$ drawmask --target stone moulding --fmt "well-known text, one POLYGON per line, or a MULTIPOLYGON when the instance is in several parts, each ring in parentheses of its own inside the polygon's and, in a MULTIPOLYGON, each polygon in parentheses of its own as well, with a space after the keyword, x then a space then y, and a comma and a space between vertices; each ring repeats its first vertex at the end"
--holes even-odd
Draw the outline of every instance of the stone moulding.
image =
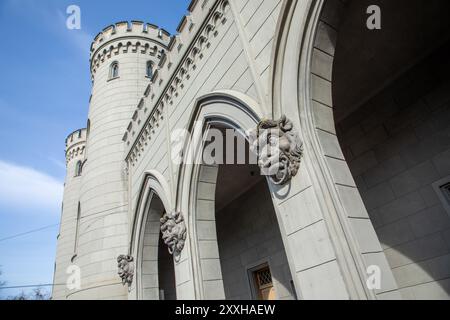
POLYGON ((169 252, 174 258, 175 262, 180 262, 180 256, 185 244, 187 234, 186 227, 183 215, 179 212, 175 212, 165 213, 161 219, 161 228, 162 238, 164 242, 168 247, 169 252))
POLYGON ((119 255, 117 259, 118 265, 118 274, 121 279, 122 279, 122 283, 125 287, 125 285, 131 286, 134 276, 134 259, 132 256, 128 255, 119 255))
POLYGON ((140 157, 146 146, 146 142, 151 138, 160 121, 163 117, 164 109, 169 105, 173 105, 173 99, 179 95, 191 77, 193 72, 198 69, 198 65, 210 48, 210 41, 218 36, 221 30, 219 26, 227 21, 225 14, 230 6, 228 0, 206 2, 204 6, 195 6, 193 0, 192 11, 186 19, 190 22, 183 25, 193 25, 192 29, 188 27, 182 27, 182 32, 178 35, 173 37, 163 63, 158 67, 156 76, 151 87, 143 98, 144 102, 148 107, 136 108, 137 114, 136 118, 131 120, 122 139, 126 146, 126 158, 129 165, 134 166, 140 157), (202 25, 193 23, 195 21, 201 21, 205 19, 206 22, 202 25), (184 43, 179 41, 184 38, 184 43), (180 44, 182 49, 177 49, 180 44))
POLYGON ((66 165, 72 160, 77 157, 81 157, 84 155, 85 151, 87 135, 87 129, 79 129, 72 133, 67 137, 65 142, 66 146, 66 165))
POLYGON ((269 176, 273 184, 278 185, 286 185, 298 172, 303 154, 303 143, 300 138, 298 133, 293 124, 284 114, 279 120, 273 120, 265 119, 260 122, 255 130, 250 133, 251 150, 256 153, 258 157, 258 164, 265 175, 269 176))
POLYGON ((70 151, 66 153, 66 165, 73 159, 79 156, 83 156, 85 151, 85 142, 81 143, 80 144, 78 147, 70 149, 70 151))
POLYGON ((134 53, 138 52, 153 57, 157 56, 159 59, 161 56, 163 51, 160 51, 168 48, 165 46, 167 45, 158 43, 152 42, 152 39, 147 39, 143 38, 133 39, 130 37, 125 39, 117 39, 113 40, 109 47, 105 48, 102 52, 98 53, 95 58, 91 62, 91 69, 92 79, 93 79, 101 65, 106 61, 120 54, 125 54, 130 52, 134 53))

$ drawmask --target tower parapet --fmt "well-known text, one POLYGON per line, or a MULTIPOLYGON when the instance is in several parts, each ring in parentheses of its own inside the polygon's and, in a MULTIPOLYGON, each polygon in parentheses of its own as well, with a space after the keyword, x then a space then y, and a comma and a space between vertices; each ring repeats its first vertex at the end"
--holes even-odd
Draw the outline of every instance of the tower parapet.
POLYGON ((83 128, 85 129, 80 129, 75 131, 72 133, 67 137, 65 142, 66 146, 65 155, 66 153, 66 164, 67 164, 73 159, 84 154, 86 146, 87 133, 87 129, 83 128))
POLYGON ((92 78, 103 61, 122 53, 135 52, 139 50, 141 54, 147 54, 150 56, 161 55, 161 48, 166 51, 171 40, 170 34, 165 30, 155 25, 149 23, 145 23, 141 21, 133 21, 129 22, 125 21, 114 24, 107 27, 95 37, 91 45, 90 57, 92 78))

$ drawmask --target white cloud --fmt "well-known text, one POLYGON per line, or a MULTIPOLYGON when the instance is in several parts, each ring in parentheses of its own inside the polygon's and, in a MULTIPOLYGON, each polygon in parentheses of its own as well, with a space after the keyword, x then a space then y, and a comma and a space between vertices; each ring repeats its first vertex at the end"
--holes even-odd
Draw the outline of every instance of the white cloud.
POLYGON ((70 30, 66 28, 66 23, 67 15, 59 10, 58 15, 59 20, 58 25, 59 36, 65 40, 70 42, 72 46, 74 46, 82 55, 83 59, 88 59, 90 51, 90 46, 94 38, 88 31, 87 33, 83 27, 79 30, 70 30), (62 25, 65 28, 61 28, 62 25))
POLYGON ((63 193, 63 183, 48 175, 31 168, 21 166, 1 161, 0 159, 0 205, 5 206, 9 208, 26 209, 42 212, 47 211, 51 214, 59 214, 60 210, 63 193))

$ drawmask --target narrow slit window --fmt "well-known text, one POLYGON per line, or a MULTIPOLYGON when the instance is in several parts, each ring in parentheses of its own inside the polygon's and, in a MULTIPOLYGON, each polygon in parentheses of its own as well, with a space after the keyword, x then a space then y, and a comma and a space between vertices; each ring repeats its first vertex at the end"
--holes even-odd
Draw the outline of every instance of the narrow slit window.
POLYGON ((146 75, 148 78, 152 78, 153 76, 153 63, 152 61, 148 61, 146 65, 146 75))
POLYGON ((72 263, 73 263, 77 256, 78 244, 79 233, 79 229, 81 214, 81 205, 79 201, 78 203, 77 214, 75 232, 74 253, 72 259, 71 258, 72 263))
POLYGON ((76 164, 75 173, 75 177, 77 177, 81 176, 82 172, 82 169, 83 165, 82 161, 78 161, 76 164))
POLYGON ((110 71, 110 79, 114 79, 119 77, 119 66, 118 62, 114 62, 111 64, 110 71))

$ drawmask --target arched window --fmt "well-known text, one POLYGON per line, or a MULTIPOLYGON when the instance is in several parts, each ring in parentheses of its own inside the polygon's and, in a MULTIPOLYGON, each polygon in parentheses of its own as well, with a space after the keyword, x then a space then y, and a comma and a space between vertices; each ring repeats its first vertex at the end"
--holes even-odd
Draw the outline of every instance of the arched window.
POLYGON ((119 76, 119 63, 117 62, 113 62, 110 67, 110 79, 118 78, 119 76))
POLYGON ((82 172, 82 168, 83 164, 81 160, 77 162, 75 169, 75 177, 81 176, 82 172))
POLYGON ((153 76, 153 67, 154 65, 152 61, 148 61, 146 65, 146 75, 148 78, 152 78, 153 76))

